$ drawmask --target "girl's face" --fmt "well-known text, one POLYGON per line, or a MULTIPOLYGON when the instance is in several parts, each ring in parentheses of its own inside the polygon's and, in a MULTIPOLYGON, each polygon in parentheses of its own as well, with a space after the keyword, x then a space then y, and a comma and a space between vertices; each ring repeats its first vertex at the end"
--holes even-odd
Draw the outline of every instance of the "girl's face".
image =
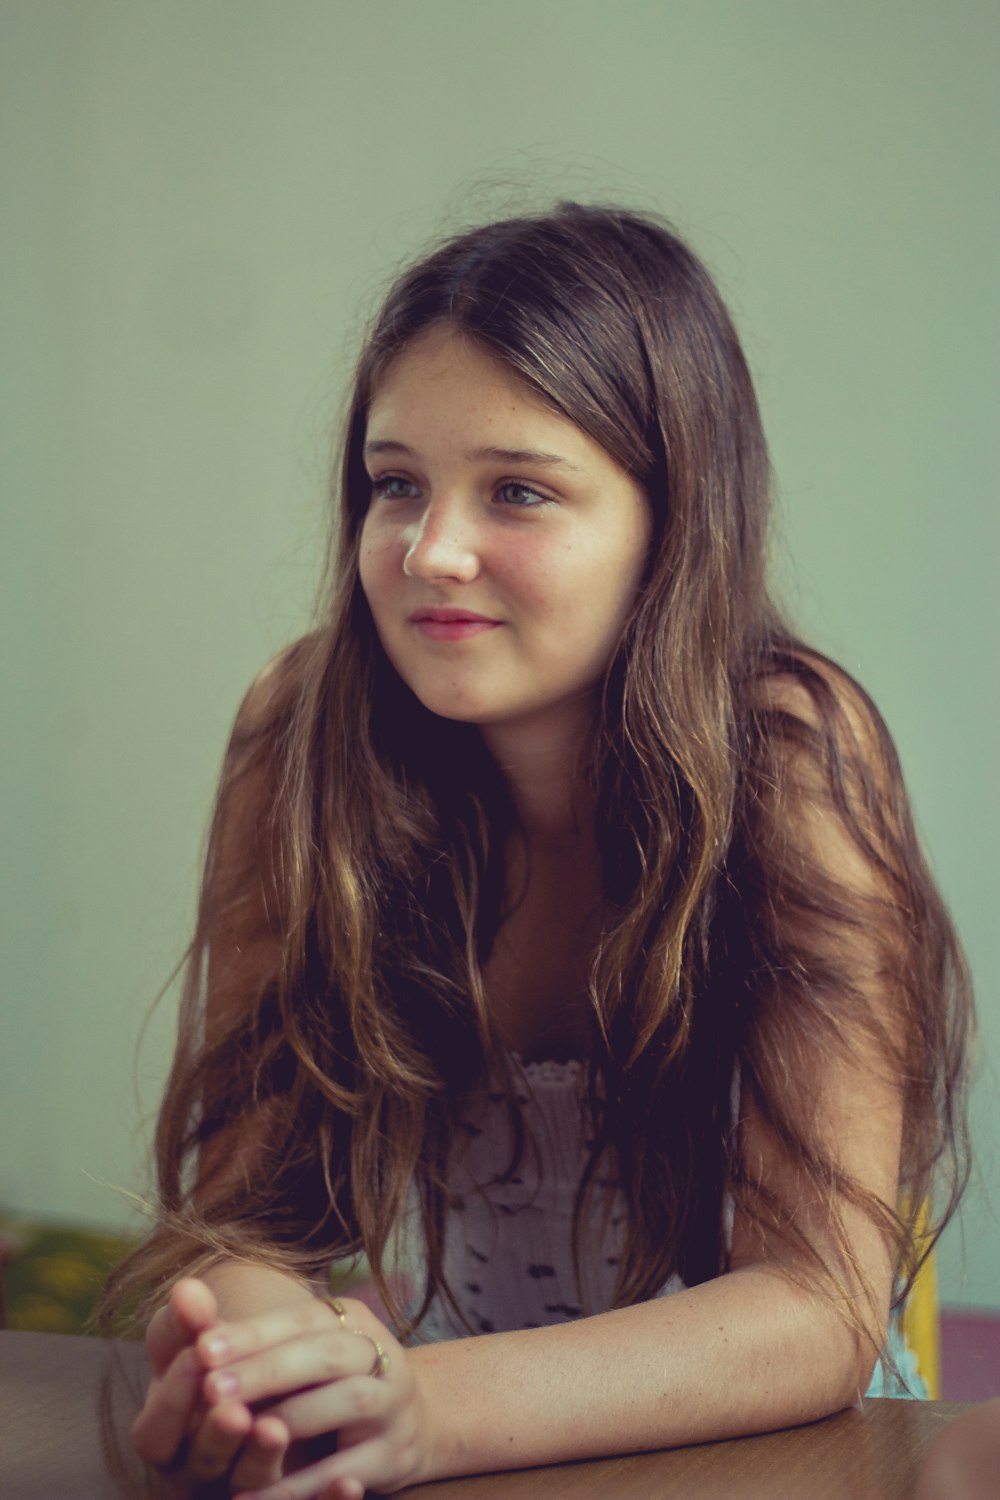
POLYGON ((587 714, 635 599, 653 530, 644 490, 597 444, 569 420, 551 410, 501 362, 451 328, 436 327, 417 337, 392 361, 371 400, 364 453, 373 488, 361 538, 360 577, 381 644, 400 676, 430 712, 483 726, 550 724, 577 713, 587 714))

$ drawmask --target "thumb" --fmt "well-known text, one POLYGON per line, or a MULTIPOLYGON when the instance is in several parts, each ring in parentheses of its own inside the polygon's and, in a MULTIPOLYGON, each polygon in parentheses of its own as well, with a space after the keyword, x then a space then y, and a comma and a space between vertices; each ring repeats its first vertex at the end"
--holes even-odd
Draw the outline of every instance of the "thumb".
POLYGON ((153 1375, 162 1375, 183 1348, 194 1343, 200 1333, 215 1325, 218 1315, 216 1299, 207 1284, 193 1278, 184 1278, 172 1288, 168 1302, 154 1314, 147 1328, 146 1344, 153 1375))

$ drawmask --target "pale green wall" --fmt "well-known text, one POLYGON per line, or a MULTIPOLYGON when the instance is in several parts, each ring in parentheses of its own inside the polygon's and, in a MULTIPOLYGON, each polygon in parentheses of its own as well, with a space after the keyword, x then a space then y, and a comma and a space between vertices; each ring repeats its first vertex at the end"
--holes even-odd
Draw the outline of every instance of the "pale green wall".
MULTIPOLYGON (((388 271, 438 228, 562 192, 653 206, 673 216, 716 270, 734 306, 759 380, 784 506, 784 553, 796 559, 794 595, 803 625, 871 687, 897 736, 928 846, 969 948, 982 996, 983 1048, 974 1112, 982 1177, 943 1258, 947 1299, 1000 1304, 1000 1233, 985 1190, 997 1201, 997 1104, 996 727, 988 585, 995 566, 995 402, 997 9, 991 0, 847 1, 510 0, 489 7, 464 0, 3 0, 1 7, 5 410, 3 639, 14 688, 3 715, 10 772, 5 857, 0 1204, 102 1220, 121 1216, 109 1183, 140 1184, 131 1063, 144 1009, 181 948, 192 907, 200 838, 226 729, 250 674, 305 621, 320 546, 325 466, 347 350, 388 271)), ((139 1073, 149 1110, 168 1057, 169 1011, 153 1023, 139 1073)))

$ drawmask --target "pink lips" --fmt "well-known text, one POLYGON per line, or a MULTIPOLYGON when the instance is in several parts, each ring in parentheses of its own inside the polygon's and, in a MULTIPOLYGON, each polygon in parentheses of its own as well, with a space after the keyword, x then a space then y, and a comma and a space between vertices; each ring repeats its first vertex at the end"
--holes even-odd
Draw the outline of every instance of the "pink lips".
POLYGON ((410 620, 425 638, 437 641, 461 641, 489 631, 497 627, 501 622, 467 611, 442 608, 426 608, 415 611, 410 620))

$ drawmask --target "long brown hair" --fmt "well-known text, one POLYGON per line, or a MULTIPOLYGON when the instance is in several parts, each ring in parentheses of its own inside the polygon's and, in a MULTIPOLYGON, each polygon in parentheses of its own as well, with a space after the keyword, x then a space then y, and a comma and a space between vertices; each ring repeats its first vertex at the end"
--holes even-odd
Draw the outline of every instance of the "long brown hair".
MULTIPOLYGON (((654 539, 640 593, 602 687, 598 730, 584 772, 595 792, 608 920, 592 956, 589 1108, 595 1146, 578 1195, 577 1224, 598 1161, 612 1160, 629 1210, 615 1302, 647 1299, 676 1271, 691 1285, 726 1267, 723 1202, 733 1198, 762 1229, 803 1241, 792 1206, 777 1201, 742 1160, 732 1106, 733 1078, 839 1225, 844 1205, 860 1206, 892 1244, 902 1293, 919 1260, 914 1217, 937 1183, 936 1226, 952 1214, 968 1170, 962 1093, 971 1002, 962 954, 917 842, 892 741, 872 703, 844 672, 794 638, 768 594, 765 574, 770 472, 755 395, 734 328, 708 273, 668 225, 650 214, 564 203, 549 213, 491 224, 450 238, 396 281, 364 344, 346 425, 336 530, 322 622, 257 682, 236 720, 212 825, 197 928, 188 960, 176 1055, 157 1129, 160 1225, 108 1287, 110 1306, 222 1254, 241 1254, 316 1275, 330 1259, 364 1252, 391 1306, 384 1269, 414 1182, 428 1251, 425 1303, 442 1291, 449 1147, 470 1089, 505 1062, 488 1006, 483 970, 504 915, 503 846, 515 820, 507 786, 473 727, 436 718, 405 687, 382 653, 358 579, 358 542, 370 494, 361 454, 369 402, 386 367, 419 332, 444 323, 476 342, 603 447, 646 490, 654 539), (844 1173, 823 1139, 803 1063, 821 1048, 878 1058, 903 1092, 904 1134, 899 1203, 883 1203, 844 1173), (818 806, 836 821, 867 874, 861 881, 833 882, 799 831, 818 806)), ((833 1259, 801 1243, 841 1289, 854 1262, 845 1230, 833 1259)), ((519 1114, 510 1091, 512 1154, 519 1150, 519 1114)))

